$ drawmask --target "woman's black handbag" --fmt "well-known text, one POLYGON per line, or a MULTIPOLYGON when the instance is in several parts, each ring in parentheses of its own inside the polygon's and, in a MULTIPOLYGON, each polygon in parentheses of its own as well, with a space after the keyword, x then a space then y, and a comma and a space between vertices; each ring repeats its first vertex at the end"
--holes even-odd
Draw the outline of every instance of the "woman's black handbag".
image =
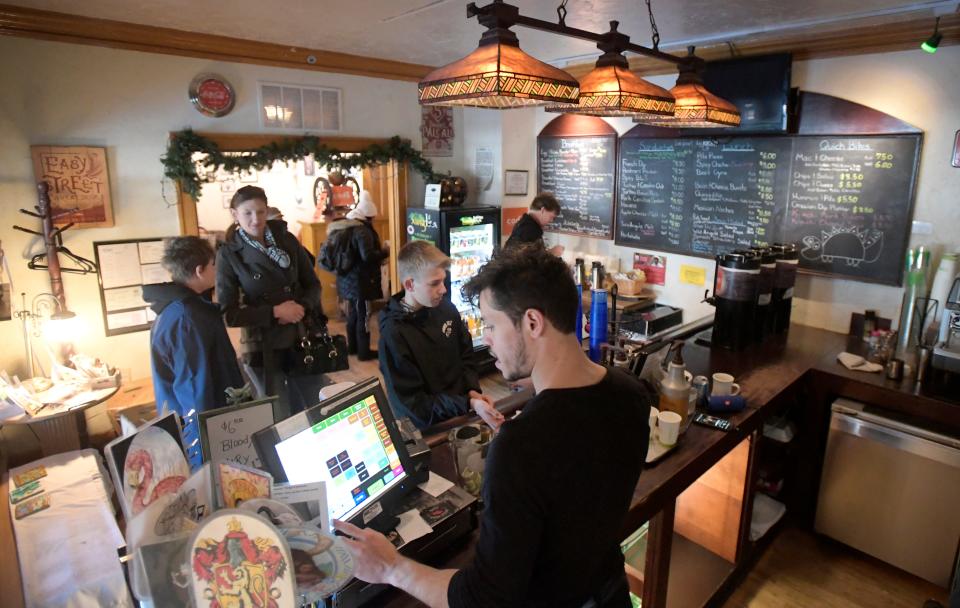
POLYGON ((319 374, 345 370, 349 368, 346 338, 342 335, 330 335, 325 323, 321 324, 317 330, 313 328, 314 323, 299 322, 300 339, 291 350, 287 373, 294 376, 319 374))

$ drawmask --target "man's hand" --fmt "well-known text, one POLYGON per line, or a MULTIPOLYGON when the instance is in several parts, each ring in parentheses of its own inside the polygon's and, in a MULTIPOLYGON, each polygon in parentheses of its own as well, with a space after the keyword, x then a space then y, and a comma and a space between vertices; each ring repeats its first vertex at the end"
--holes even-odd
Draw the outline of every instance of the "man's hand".
POLYGON ((348 536, 341 537, 353 556, 355 565, 354 576, 368 583, 384 583, 391 584, 391 573, 402 558, 395 547, 382 533, 369 529, 362 529, 343 521, 334 520, 334 527, 348 536))
POLYGON ((471 408, 496 432, 504 420, 504 416, 495 408, 491 398, 476 391, 471 390, 468 394, 470 401, 471 408))
POLYGON ((274 317, 278 320, 280 324, 287 324, 298 323, 304 316, 305 312, 303 306, 291 299, 273 307, 273 311, 274 317))

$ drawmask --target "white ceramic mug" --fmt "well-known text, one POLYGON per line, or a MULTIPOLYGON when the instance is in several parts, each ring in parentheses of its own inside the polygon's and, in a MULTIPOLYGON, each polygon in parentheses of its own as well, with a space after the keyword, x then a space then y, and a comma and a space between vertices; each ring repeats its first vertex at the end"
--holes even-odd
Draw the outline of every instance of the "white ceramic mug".
POLYGON ((653 437, 657 424, 659 412, 658 408, 652 406, 650 409, 648 425, 649 424, 650 437, 653 437))
POLYGON ((740 385, 734 382, 734 377, 726 373, 714 373, 712 376, 712 389, 711 394, 715 396, 721 396, 736 395, 740 393, 740 385))
POLYGON ((678 413, 670 411, 660 411, 658 416, 659 442, 665 446, 672 446, 677 442, 682 418, 678 413))

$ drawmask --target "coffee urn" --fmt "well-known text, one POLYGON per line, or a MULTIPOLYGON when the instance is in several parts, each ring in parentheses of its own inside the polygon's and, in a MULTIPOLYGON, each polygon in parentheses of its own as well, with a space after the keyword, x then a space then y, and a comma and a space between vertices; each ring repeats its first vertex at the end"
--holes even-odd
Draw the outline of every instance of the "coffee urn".
POLYGON ((750 345, 753 340, 757 297, 760 274, 760 259, 748 252, 731 252, 717 255, 716 262, 713 303, 716 307, 715 318, 712 333, 712 345, 731 350, 741 350, 750 345))
POLYGON ((787 333, 789 329, 795 281, 799 260, 799 250, 795 244, 789 244, 775 243, 771 248, 777 259, 775 268, 771 307, 773 315, 773 325, 774 333, 781 334, 787 333))
POLYGON ((772 298, 773 283, 776 267, 776 256, 768 247, 754 247, 750 249, 759 257, 761 266, 758 287, 758 292, 755 329, 755 342, 762 343, 773 331, 772 298))

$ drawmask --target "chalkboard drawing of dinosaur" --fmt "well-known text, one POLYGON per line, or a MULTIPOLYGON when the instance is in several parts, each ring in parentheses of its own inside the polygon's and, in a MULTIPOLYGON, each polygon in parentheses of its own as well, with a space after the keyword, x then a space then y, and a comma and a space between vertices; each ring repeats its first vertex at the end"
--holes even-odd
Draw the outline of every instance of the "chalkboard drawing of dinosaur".
POLYGON ((800 254, 805 258, 812 261, 820 261, 825 263, 844 262, 851 267, 858 267, 864 263, 873 263, 879 258, 883 248, 883 232, 873 229, 863 229, 855 227, 846 227, 832 226, 829 231, 823 230, 819 238, 813 235, 803 237, 802 242, 804 246, 800 254))

